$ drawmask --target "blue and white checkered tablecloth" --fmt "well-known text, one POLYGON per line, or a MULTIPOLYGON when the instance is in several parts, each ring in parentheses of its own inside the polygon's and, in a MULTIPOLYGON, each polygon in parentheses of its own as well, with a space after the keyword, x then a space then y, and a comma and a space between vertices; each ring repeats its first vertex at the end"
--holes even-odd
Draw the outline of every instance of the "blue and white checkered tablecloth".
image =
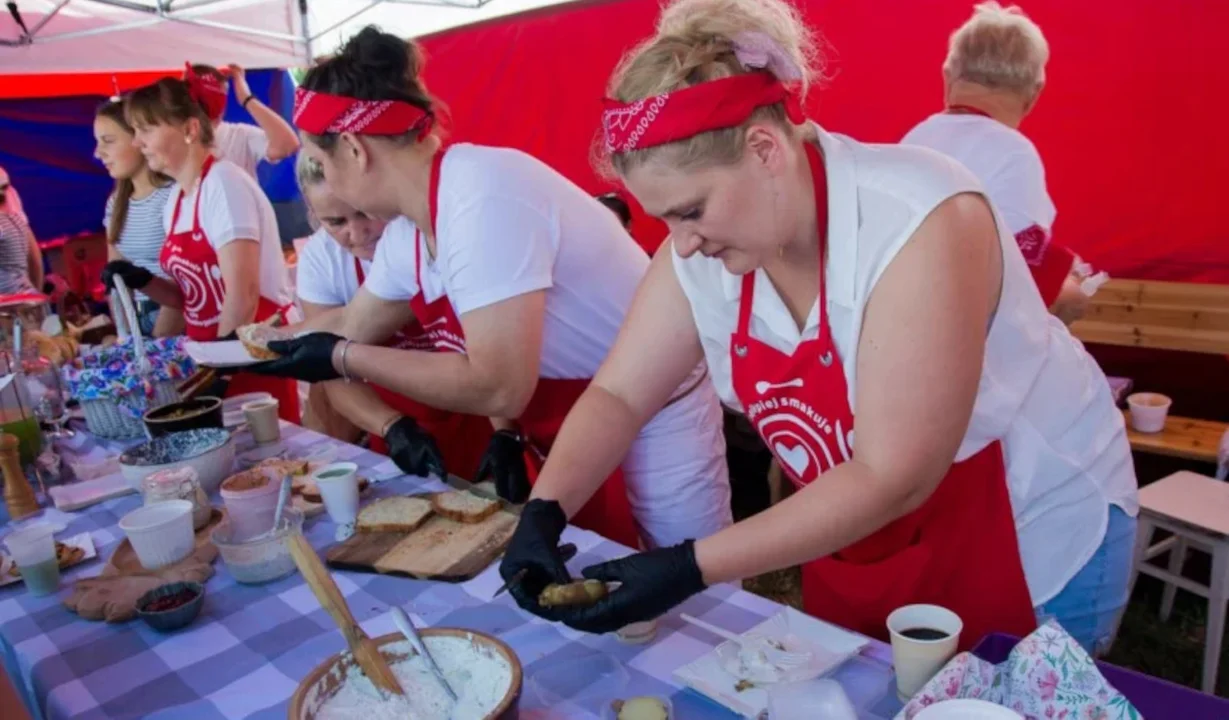
MULTIPOLYGON (((18 585, 0 589, 0 657, 36 719, 167 718, 189 720, 286 718, 289 700, 302 676, 345 645, 341 636, 298 573, 275 583, 249 587, 235 582, 219 559, 200 618, 178 633, 158 634, 139 621, 116 625, 82 620, 60 604, 73 580, 98 573, 123 536, 116 523, 142 500, 136 494, 68 514, 48 513, 68 523, 62 537, 89 531, 101 558, 67 572, 58 597, 34 598, 18 585)), ((332 573, 358 621, 372 637, 396 631, 387 608, 399 604, 421 625, 469 628, 497 635, 514 649, 524 665, 526 681, 521 700, 522 717, 600 717, 604 703, 592 690, 559 703, 540 697, 531 681, 537 670, 600 652, 618 660, 630 676, 623 696, 653 694, 670 697, 678 719, 734 716, 701 695, 682 689, 672 677, 674 670, 714 648, 718 639, 679 620, 675 612, 662 618, 656 639, 648 645, 626 645, 613 636, 589 636, 541 620, 520 610, 507 594, 490 601, 500 581, 495 564, 471 582, 452 584, 340 571, 332 573)), ((292 425, 283 425, 282 443, 294 457, 331 449, 338 458, 352 461, 377 482, 373 496, 440 489, 438 481, 401 475, 388 458, 292 425)), ((728 586, 718 586, 691 599, 679 609, 733 632, 745 631, 782 609, 776 603, 728 586)), ((580 547, 572 569, 625 554, 627 549, 587 531, 569 527, 564 537, 580 547)), ((102 456, 120 447, 81 433, 60 450, 64 457, 102 456)), ((305 535, 318 550, 333 543, 334 525, 323 515, 305 522, 305 535)), ((875 642, 860 661, 886 664, 886 649, 875 642)), ((241 460, 251 440, 239 437, 241 460)))

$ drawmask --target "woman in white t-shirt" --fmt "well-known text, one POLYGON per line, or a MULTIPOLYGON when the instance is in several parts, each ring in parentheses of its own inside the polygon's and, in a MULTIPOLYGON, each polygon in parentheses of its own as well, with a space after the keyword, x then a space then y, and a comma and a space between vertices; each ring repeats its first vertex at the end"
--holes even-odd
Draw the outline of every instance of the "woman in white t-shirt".
POLYGON ((1080 287, 1083 277, 1075 254, 1051 235, 1057 211, 1048 193, 1042 159, 1032 142, 1017 129, 1035 106, 1044 87, 1049 48, 1040 28, 1017 7, 1004 8, 991 0, 975 7, 973 16, 951 36, 948 55, 944 65, 945 110, 925 120, 904 136, 901 143, 932 148, 960 162, 978 178, 991 202, 1016 239, 1046 305, 1068 324, 1082 316, 1090 298, 1080 287))
MULTIPOLYGON (((486 418, 432 408, 395 393, 363 383, 334 381, 312 385, 312 408, 323 421, 335 413, 372 436, 372 449, 389 455, 404 472, 424 476, 428 470, 446 470, 461 477, 481 481, 479 465, 493 427, 486 418)), ((308 324, 319 321, 330 312, 346 306, 354 297, 370 272, 377 245, 388 223, 369 216, 341 201, 330 189, 319 165, 303 154, 297 160, 296 175, 302 196, 320 228, 308 239, 298 257, 296 290, 308 324)), ((396 347, 413 348, 421 343, 422 329, 415 319, 398 333, 392 344, 396 347)), ((515 496, 502 487, 508 478, 498 477, 496 483, 502 497, 515 496)))
MULTIPOLYGON (((135 140, 152 170, 168 175, 176 182, 163 214, 166 236, 159 263, 170 279, 162 278, 126 260, 111 261, 104 272, 104 282, 119 274, 133 290, 142 290, 157 303, 182 310, 188 338, 209 341, 234 336, 240 326, 284 314, 292 302, 285 287, 286 274, 275 217, 270 203, 253 178, 237 166, 212 155, 212 125, 185 82, 168 77, 131 93, 125 104, 127 118, 135 131, 135 140)), ((295 383, 238 372, 231 380, 226 394, 233 395, 256 391, 270 391, 279 401, 281 418, 298 422, 298 398, 295 383)))
POLYGON ((1011 235, 996 220, 975 178, 953 161, 921 148, 864 145, 808 123, 800 110, 810 44, 795 10, 781 0, 681 0, 664 9, 656 37, 626 57, 613 78, 603 122, 605 148, 615 170, 646 211, 667 221, 672 238, 656 256, 609 358, 567 420, 500 568, 504 578, 529 570, 515 596, 524 608, 583 630, 603 632, 659 615, 706 586, 802 564, 804 609, 824 619, 883 639, 887 613, 907 603, 934 603, 950 608, 963 618, 962 646, 969 647, 989 632, 1029 633, 1041 607, 1081 575, 1095 586, 1067 629, 1090 645, 1100 639, 1078 614, 1094 610, 1112 619, 1124 602, 1130 554, 1105 557, 1107 522, 1114 506, 1136 513, 1136 484, 1123 425, 1103 374, 1061 324, 1050 320, 1011 235), (713 536, 587 568, 584 576, 623 584, 590 608, 543 609, 535 601, 542 582, 563 580, 552 536, 533 526, 536 503, 572 511, 581 504, 645 417, 703 357, 722 401, 746 414, 798 490, 790 499, 713 536))
MULTIPOLYGON (((345 202, 378 218, 405 215, 387 226, 365 284, 345 310, 340 336, 322 332, 270 347, 285 355, 264 368, 314 382, 344 377, 375 383, 439 409, 515 420, 516 428, 504 428, 505 462, 519 461, 525 448, 534 463, 549 450, 564 417, 610 348, 649 259, 598 201, 542 163, 516 150, 462 144, 444 148, 432 128, 435 104, 418 79, 417 47, 370 27, 360 32, 333 58, 309 70, 296 101, 295 124, 304 132, 304 152, 321 164, 331 189, 345 202), (430 351, 392 349, 378 345, 416 316, 433 347, 430 351)), ((719 530, 731 521, 719 404, 698 358, 641 430, 626 439, 625 452, 604 470, 607 477, 621 466, 623 478, 607 479, 576 523, 626 544, 665 545, 719 530)))
MULTIPOLYGON (((144 157, 134 142, 134 132, 125 119, 123 100, 116 97, 99 107, 94 120, 95 154, 115 181, 115 188, 105 204, 104 217, 108 243, 108 261, 127 260, 159 277, 170 279, 158 263, 166 235, 163 223, 164 210, 171 196, 170 179, 149 169, 144 157)), ((162 308, 143 293, 136 293, 135 302, 141 331, 147 337, 163 337, 182 333, 184 328, 182 314, 173 308, 162 308)))
POLYGON ((205 64, 186 64, 184 79, 194 91, 213 125, 214 135, 213 151, 218 158, 233 162, 255 179, 258 162, 263 160, 274 164, 294 154, 299 149, 299 142, 293 128, 275 111, 267 106, 253 94, 247 82, 244 69, 237 65, 229 65, 225 74, 213 66, 205 64), (236 100, 251 116, 257 125, 222 121, 228 98, 228 76, 234 84, 236 100))

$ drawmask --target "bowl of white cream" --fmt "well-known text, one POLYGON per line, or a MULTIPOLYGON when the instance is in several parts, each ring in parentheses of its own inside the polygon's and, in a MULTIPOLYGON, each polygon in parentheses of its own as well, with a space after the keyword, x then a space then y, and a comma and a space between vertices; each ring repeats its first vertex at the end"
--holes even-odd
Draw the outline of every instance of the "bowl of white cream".
POLYGON ((348 651, 333 655, 311 671, 300 684, 291 700, 289 716, 292 720, 403 720, 407 718, 479 718, 486 720, 515 717, 522 686, 522 667, 514 652, 502 641, 480 632, 448 628, 427 628, 419 631, 428 650, 459 699, 454 703, 438 683, 423 658, 417 655, 408 641, 398 632, 373 639, 406 693, 398 698, 384 695, 365 676, 348 651))

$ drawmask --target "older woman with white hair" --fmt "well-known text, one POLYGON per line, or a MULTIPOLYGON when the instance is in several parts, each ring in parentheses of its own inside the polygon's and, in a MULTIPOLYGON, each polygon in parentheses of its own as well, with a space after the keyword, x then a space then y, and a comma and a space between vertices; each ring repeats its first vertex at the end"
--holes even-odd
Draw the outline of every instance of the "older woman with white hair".
POLYGON ((922 121, 905 136, 901 143, 929 147, 959 161, 976 175, 1017 241, 1047 307, 1067 323, 1080 318, 1087 305, 1088 296, 1080 287, 1084 272, 1074 253, 1051 236, 1057 211, 1047 191, 1044 166, 1035 145, 1017 129, 1036 104, 1045 85, 1045 67, 1049 58, 1049 46, 1040 28, 1016 6, 1003 7, 992 0, 975 6, 973 16, 951 35, 944 71, 945 110, 922 121))

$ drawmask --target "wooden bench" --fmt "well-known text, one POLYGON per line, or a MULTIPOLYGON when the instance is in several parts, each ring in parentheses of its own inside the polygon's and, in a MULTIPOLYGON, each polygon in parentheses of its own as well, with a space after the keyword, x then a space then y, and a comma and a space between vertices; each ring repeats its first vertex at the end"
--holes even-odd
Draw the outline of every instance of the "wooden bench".
MULTIPOLYGON (((1229 286, 1204 284, 1116 279, 1106 283, 1092 299, 1085 317, 1070 327, 1074 335, 1087 343, 1229 355, 1229 286)), ((1220 440, 1229 424, 1214 421, 1180 417, 1171 415, 1161 433, 1145 434, 1131 430, 1128 421, 1128 434, 1132 448, 1138 451, 1215 463, 1220 440)))

